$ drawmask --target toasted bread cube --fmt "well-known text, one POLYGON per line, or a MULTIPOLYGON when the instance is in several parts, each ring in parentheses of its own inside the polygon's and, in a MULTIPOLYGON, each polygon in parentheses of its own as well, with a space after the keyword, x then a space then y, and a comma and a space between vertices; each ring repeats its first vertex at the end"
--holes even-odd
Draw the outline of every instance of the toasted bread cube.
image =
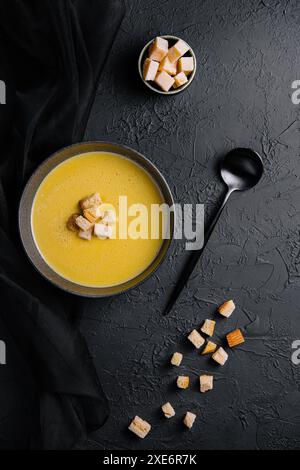
POLYGON ((83 213, 84 217, 92 223, 95 223, 96 220, 104 216, 104 214, 100 206, 94 206, 92 207, 84 210, 83 213))
POLYGON ((92 215, 88 209, 86 209, 83 211, 83 215, 90 223, 94 224, 96 220, 96 218, 92 215))
POLYGON ((78 230, 78 224, 77 226, 76 221, 77 217, 81 214, 74 213, 68 218, 67 222, 66 226, 67 225, 68 230, 75 232, 78 230))
POLYGON ((154 80, 158 70, 159 64, 159 62, 146 58, 143 65, 143 77, 145 81, 152 81, 154 80))
POLYGON ((206 319, 203 324, 201 328, 201 331, 209 336, 213 336, 216 322, 214 320, 206 319))
POLYGON ((135 417, 129 426, 128 429, 141 438, 145 438, 150 431, 151 429, 151 425, 146 421, 142 419, 138 416, 135 416, 135 417))
POLYGON ((190 430, 193 426, 194 422, 196 418, 196 414, 195 414, 191 412, 187 412, 184 418, 183 422, 190 430))
POLYGON ((189 382, 190 380, 188 376, 178 376, 177 380, 177 384, 178 388, 185 389, 187 389, 189 386, 189 382))
POLYGON ((207 341, 206 345, 201 354, 204 355, 206 355, 212 353, 216 350, 217 346, 214 342, 210 341, 207 341))
POLYGON ((221 347, 219 347, 216 352, 212 355, 213 360, 217 362, 219 364, 223 366, 226 362, 228 358, 228 355, 225 350, 221 347))
POLYGON ((113 228, 110 226, 106 225, 102 223, 96 223, 94 226, 94 235, 101 239, 103 239, 112 238, 113 234, 113 228))
POLYGON ((83 231, 85 230, 79 230, 78 235, 81 238, 85 240, 86 240, 90 241, 92 237, 92 228, 88 230, 83 231))
POLYGON ((169 49, 168 53, 168 57, 171 62, 175 62, 189 50, 189 46, 182 40, 181 39, 177 41, 174 46, 169 49))
POLYGON ((198 331, 194 329, 188 336, 189 341, 198 349, 205 343, 205 339, 202 337, 198 331))
POLYGON ((235 309, 235 305, 233 301, 234 300, 229 300, 227 301, 226 301, 221 305, 218 308, 218 312, 225 317, 229 318, 235 309))
POLYGON ((175 83, 173 84, 173 88, 177 88, 185 84, 188 80, 188 79, 185 73, 183 72, 181 72, 174 76, 174 79, 175 83))
POLYGON ((174 416, 175 416, 175 411, 171 404, 168 402, 162 406, 162 410, 166 418, 170 418, 174 416))
POLYGON ((194 61, 193 57, 181 57, 178 61, 178 70, 179 72, 183 72, 187 75, 189 75, 194 69, 194 61))
POLYGON ((76 223, 79 228, 84 231, 90 230, 92 228, 92 224, 84 217, 80 215, 76 219, 76 223))
POLYGON ((165 39, 160 37, 156 37, 152 43, 149 48, 149 59, 160 62, 167 54, 168 52, 168 41, 165 39))
POLYGON ((181 364, 183 357, 183 355, 181 353, 177 352, 175 352, 172 356, 171 360, 171 364, 177 366, 179 366, 181 364))
POLYGON ((171 88, 174 83, 174 78, 164 71, 162 71, 158 73, 155 79, 155 83, 164 91, 167 92, 171 88))
POLYGON ((174 61, 174 63, 170 62, 170 61, 167 56, 160 62, 158 69, 160 71, 164 71, 168 73, 170 75, 176 75, 177 73, 177 65, 174 61))
POLYGON ((211 375, 200 375, 199 379, 200 383, 200 392, 204 393, 208 391, 213 389, 213 376, 211 375))
POLYGON ((244 336, 243 335, 240 329, 236 329, 228 334, 226 336, 229 347, 234 347, 245 342, 244 336))
POLYGON ((101 222, 108 225, 117 223, 116 222, 116 214, 114 210, 110 209, 104 212, 103 218, 101 222))
POLYGON ((90 196, 83 199, 79 202, 80 206, 82 210, 92 208, 90 207, 98 206, 102 203, 99 193, 95 193, 90 196))

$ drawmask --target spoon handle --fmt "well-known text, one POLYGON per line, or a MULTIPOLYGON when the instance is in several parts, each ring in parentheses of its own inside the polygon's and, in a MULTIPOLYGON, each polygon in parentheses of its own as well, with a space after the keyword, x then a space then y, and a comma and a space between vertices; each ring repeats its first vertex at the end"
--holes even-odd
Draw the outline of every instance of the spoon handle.
POLYGON ((227 202, 227 201, 234 189, 229 188, 225 196, 222 204, 210 225, 204 235, 204 240, 202 248, 198 250, 193 251, 189 257, 175 286, 167 305, 164 312, 164 316, 170 313, 173 307, 181 292, 185 286, 190 276, 195 268, 200 257, 208 241, 219 218, 227 202))

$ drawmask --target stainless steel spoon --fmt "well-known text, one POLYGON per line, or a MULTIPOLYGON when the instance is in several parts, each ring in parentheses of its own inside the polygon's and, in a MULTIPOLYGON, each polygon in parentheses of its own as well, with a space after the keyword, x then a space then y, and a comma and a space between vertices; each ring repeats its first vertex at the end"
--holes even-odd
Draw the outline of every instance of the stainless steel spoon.
POLYGON ((263 164, 260 155, 256 152, 247 148, 237 148, 232 150, 226 155, 221 164, 220 170, 223 181, 227 184, 228 189, 222 204, 209 227, 205 233, 204 238, 204 242, 202 248, 192 252, 187 262, 171 295, 164 313, 166 315, 170 312, 181 292, 185 286, 199 259, 220 216, 231 194, 235 191, 241 191, 249 189, 255 186, 259 181, 263 173, 263 164))

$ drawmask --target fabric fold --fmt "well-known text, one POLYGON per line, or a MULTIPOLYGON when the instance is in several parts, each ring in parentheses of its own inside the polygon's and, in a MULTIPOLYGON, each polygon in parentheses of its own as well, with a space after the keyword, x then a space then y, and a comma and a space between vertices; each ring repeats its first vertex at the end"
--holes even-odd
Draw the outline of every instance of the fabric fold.
POLYGON ((102 69, 124 14, 124 6, 122 0, 69 0, 45 1, 3 0, 0 4, 0 77, 7 85, 7 104, 0 107, 0 136, 2 148, 0 156, 0 292, 1 300, 0 323, 0 338, 3 334, 9 347, 8 356, 11 360, 0 372, 0 383, 2 390, 0 409, 0 448, 33 448, 56 449, 83 448, 89 433, 99 428, 107 419, 109 408, 85 341, 72 320, 85 305, 85 301, 60 290, 51 285, 38 274, 27 259, 20 243, 17 225, 17 214, 19 199, 27 179, 35 168, 55 150, 83 139, 89 115, 102 69), (12 403, 14 394, 17 398, 21 391, 25 391, 23 404, 12 403), (7 419, 11 420, 8 434, 2 426, 7 426, 7 419), (24 377, 19 373, 22 367, 24 371, 24 377))

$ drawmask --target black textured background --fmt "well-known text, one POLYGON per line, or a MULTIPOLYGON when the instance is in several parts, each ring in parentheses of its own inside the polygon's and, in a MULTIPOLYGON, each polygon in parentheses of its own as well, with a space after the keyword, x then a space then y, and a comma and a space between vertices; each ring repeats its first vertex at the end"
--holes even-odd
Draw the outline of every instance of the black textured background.
POLYGON ((142 286, 125 295, 107 300, 88 301, 81 328, 86 337, 103 385, 111 403, 112 412, 109 421, 95 436, 94 448, 123 449, 247 449, 300 448, 300 366, 293 366, 290 358, 292 341, 300 337, 300 257, 299 225, 300 215, 299 108, 291 103, 291 82, 299 78, 300 6, 297 0, 262 1, 222 0, 128 0, 126 16, 103 74, 88 126, 87 139, 104 139, 130 145, 147 155, 164 173, 178 202, 205 202, 208 216, 218 206, 225 189, 218 176, 217 163, 225 151, 237 146, 251 146, 262 154, 266 173, 256 190, 233 196, 221 218, 194 276, 172 314, 164 319, 161 311, 185 257, 182 243, 176 241, 161 269, 142 286), (172 34, 182 37, 194 48, 198 62, 198 70, 194 81, 187 91, 173 97, 157 96, 144 87, 137 74, 137 58, 142 45, 158 34, 172 34), (217 339, 236 326, 247 328, 247 343, 231 352, 226 366, 218 368, 207 358, 202 357, 186 342, 186 333, 215 315, 216 306, 228 298, 233 298, 238 306, 231 319, 217 321, 217 339), (148 420, 153 426, 151 434, 142 442, 126 430, 135 413, 148 420), (206 371, 215 373, 215 389, 211 392, 201 395, 198 390, 198 374, 206 371), (184 430, 180 420, 186 410, 196 411, 198 418, 192 431, 184 430), (188 391, 179 391, 174 382, 179 371, 191 375, 192 383, 188 391), (172 421, 161 417, 160 405, 168 400, 176 407, 177 415, 172 421), (184 360, 180 369, 169 366, 170 354, 177 350, 184 352, 184 360))

